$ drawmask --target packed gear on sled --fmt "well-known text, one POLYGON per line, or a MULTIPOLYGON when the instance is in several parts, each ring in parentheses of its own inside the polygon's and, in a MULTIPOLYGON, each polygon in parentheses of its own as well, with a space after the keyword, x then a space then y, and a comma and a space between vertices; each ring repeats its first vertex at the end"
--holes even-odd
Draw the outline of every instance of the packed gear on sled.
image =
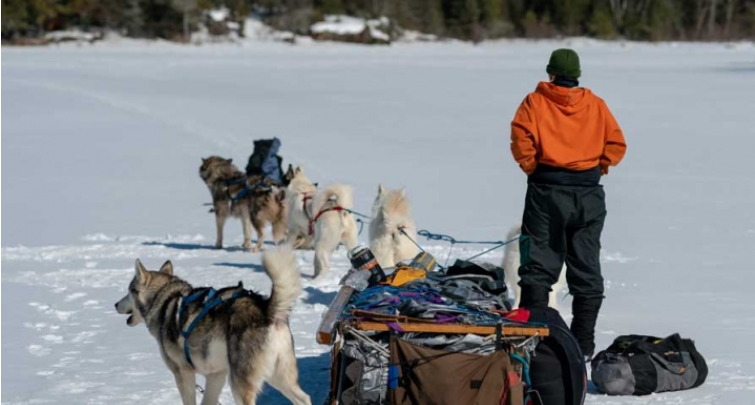
POLYGON ((228 194, 233 203, 248 195, 255 192, 269 192, 273 186, 287 186, 282 167, 282 158, 277 154, 281 146, 279 138, 254 140, 254 149, 246 167, 246 176, 229 180, 226 184, 228 194))
POLYGON ((277 184, 282 184, 283 180, 282 158, 278 154, 282 142, 277 138, 271 139, 262 139, 254 141, 254 149, 246 167, 246 173, 247 177, 259 177, 264 179, 268 179, 277 184))
POLYGON ((463 283, 473 283, 478 288, 490 295, 498 297, 502 309, 510 310, 511 308, 508 298, 508 291, 505 282, 504 269, 489 263, 478 263, 462 260, 456 260, 454 264, 446 269, 444 279, 447 284, 454 280, 463 283))
MULTIPOLYGON (((561 319, 560 324, 542 315, 507 310, 503 272, 493 266, 461 262, 455 264, 454 274, 402 265, 397 269, 386 269, 387 283, 369 283, 370 271, 352 269, 341 282, 342 286, 319 327, 317 341, 333 347, 330 394, 326 403, 331 405, 394 404, 486 404, 581 405, 586 381, 581 352, 561 319), (543 402, 540 398, 552 398, 560 394, 562 402, 543 402), (547 369, 559 370, 555 378, 546 373, 547 369), (574 359, 580 362, 576 366, 567 362, 574 359), (551 366, 542 366, 550 358, 551 366)), ((412 263, 428 263, 428 252, 412 263)))
POLYGON ((608 349, 600 352, 592 361, 592 379, 599 391, 611 395, 647 395, 653 393, 691 389, 702 385, 707 377, 708 371, 707 364, 691 339, 682 339, 678 333, 664 338, 639 335, 631 335, 619 336, 608 349))

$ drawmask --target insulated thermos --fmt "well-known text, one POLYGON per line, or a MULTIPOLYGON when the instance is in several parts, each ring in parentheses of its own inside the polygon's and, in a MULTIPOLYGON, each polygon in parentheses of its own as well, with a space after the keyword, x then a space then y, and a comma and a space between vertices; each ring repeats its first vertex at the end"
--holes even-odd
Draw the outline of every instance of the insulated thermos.
POLYGON ((354 269, 359 270, 365 270, 370 272, 369 285, 372 286, 376 285, 386 280, 386 277, 384 272, 371 251, 367 246, 359 245, 349 252, 349 258, 354 269))
POLYGON ((318 343, 330 345, 334 343, 337 322, 347 305, 352 295, 355 291, 360 291, 365 288, 362 270, 367 271, 369 275, 368 282, 369 286, 373 286, 378 284, 386 279, 385 274, 372 253, 368 247, 360 245, 349 251, 349 257, 353 267, 357 273, 350 277, 348 275, 343 281, 338 293, 331 303, 318 328, 316 339, 318 343))

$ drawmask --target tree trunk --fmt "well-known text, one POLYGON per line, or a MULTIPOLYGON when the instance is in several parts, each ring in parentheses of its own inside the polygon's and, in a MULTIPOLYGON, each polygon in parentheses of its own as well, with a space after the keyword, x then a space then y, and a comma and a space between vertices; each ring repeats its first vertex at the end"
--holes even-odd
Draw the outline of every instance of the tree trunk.
POLYGON ((697 0, 696 3, 697 7, 696 8, 696 18, 695 31, 694 38, 699 40, 701 35, 703 25, 705 20, 706 12, 706 6, 705 8, 703 0, 697 0))
POLYGON ((714 37, 716 25, 717 0, 710 0, 709 6, 709 10, 707 28, 707 34, 708 38, 706 39, 712 40, 714 37))
POLYGON ((723 34, 726 39, 731 39, 731 24, 733 17, 736 1, 737 0, 727 0, 726 9, 726 17, 725 21, 723 34))

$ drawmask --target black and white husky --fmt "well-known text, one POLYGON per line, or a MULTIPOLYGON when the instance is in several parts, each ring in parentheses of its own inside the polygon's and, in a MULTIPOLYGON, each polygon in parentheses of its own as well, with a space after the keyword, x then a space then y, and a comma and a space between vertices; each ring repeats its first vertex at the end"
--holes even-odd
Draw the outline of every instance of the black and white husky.
POLYGON ((206 389, 201 405, 216 405, 222 388, 228 379, 235 402, 240 405, 252 405, 266 381, 297 405, 312 405, 309 396, 300 388, 292 335, 288 325, 290 311, 301 292, 300 279, 292 249, 284 247, 267 252, 263 259, 263 265, 273 284, 271 295, 267 298, 239 286, 219 289, 210 297, 208 288, 196 288, 173 274, 172 263, 166 262, 159 271, 148 271, 137 259, 134 277, 129 285, 127 294, 115 305, 118 313, 130 315, 127 321, 129 326, 145 323, 151 335, 157 340, 163 360, 173 374, 184 405, 196 405, 196 374, 206 377, 206 389), (198 321, 186 341, 182 334, 212 299, 218 297, 222 301, 198 321), (185 351, 185 342, 189 351, 189 360, 185 351), (189 297, 201 298, 190 303, 189 297))

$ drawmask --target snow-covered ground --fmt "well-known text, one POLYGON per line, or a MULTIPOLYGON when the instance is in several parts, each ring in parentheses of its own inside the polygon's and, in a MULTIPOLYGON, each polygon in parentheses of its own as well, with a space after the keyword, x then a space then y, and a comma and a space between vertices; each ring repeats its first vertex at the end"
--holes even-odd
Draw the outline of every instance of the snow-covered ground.
MULTIPOLYGON (((474 46, 463 44, 409 44, 378 48, 328 44, 297 45, 253 43, 199 47, 129 41, 82 46, 2 49, 3 108, 2 191, 2 383, 4 404, 172 404, 180 402, 171 376, 159 358, 156 344, 143 327, 129 328, 112 306, 125 292, 137 256, 152 269, 170 258, 181 276, 198 285, 226 286, 240 280, 265 292, 271 285, 260 269, 260 256, 232 248, 214 251, 214 221, 204 205, 210 196, 197 175, 200 157, 215 154, 231 157, 243 168, 255 138, 281 137, 285 161, 304 165, 312 178, 322 183, 341 181, 355 186, 357 210, 368 213, 379 182, 408 188, 419 227, 470 239, 500 239, 521 215, 526 180, 508 153, 509 122, 522 98, 545 76, 544 68, 551 49, 569 44, 581 53, 585 84, 606 100, 625 131, 629 147, 626 160, 605 179, 609 213, 603 240, 607 297, 598 327, 598 347, 605 347, 620 333, 666 334, 677 332, 695 339, 711 365, 707 384, 693 391, 630 399, 589 395, 588 404, 755 404, 755 308, 752 297, 755 286, 755 173, 752 162, 755 137, 755 49, 752 45, 603 43, 574 39, 566 42, 501 42, 474 46)), ((336 280, 348 268, 344 252, 337 252, 331 274, 320 282, 304 277, 305 292, 292 319, 303 387, 319 405, 328 386, 328 348, 315 345, 314 333, 321 312, 334 296, 336 280)), ((227 243, 240 244, 240 225, 234 221, 227 224, 227 243)), ((312 274, 312 252, 299 252, 302 274, 312 274)), ((279 394, 268 388, 260 404, 287 403, 279 394)), ((444 261, 444 247, 421 241, 444 261)), ((497 263, 501 252, 486 257, 497 263)), ((227 392, 220 401, 233 403, 227 392)), ((452 256, 469 254, 456 249, 452 256)))

